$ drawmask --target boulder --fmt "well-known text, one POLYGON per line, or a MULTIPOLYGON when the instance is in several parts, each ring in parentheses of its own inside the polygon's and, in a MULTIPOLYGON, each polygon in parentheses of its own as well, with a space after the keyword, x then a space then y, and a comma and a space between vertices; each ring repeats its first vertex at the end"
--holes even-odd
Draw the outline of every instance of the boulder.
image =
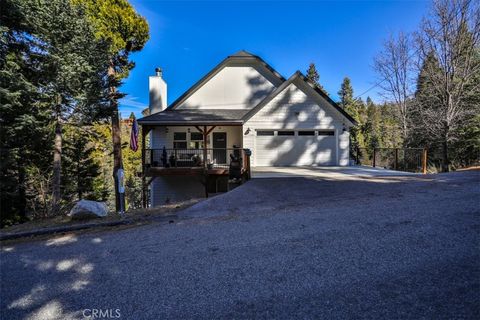
POLYGON ((95 218, 101 218, 107 216, 108 212, 107 206, 105 202, 100 202, 85 200, 79 200, 71 210, 68 215, 74 220, 90 219, 95 218))

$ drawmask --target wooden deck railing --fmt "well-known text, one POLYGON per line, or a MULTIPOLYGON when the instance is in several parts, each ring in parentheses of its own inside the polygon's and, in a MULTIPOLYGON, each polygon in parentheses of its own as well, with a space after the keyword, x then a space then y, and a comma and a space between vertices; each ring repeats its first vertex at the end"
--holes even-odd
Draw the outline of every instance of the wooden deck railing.
POLYGON ((171 168, 191 168, 195 167, 216 168, 223 168, 228 169, 233 161, 240 162, 241 166, 245 167, 245 160, 249 156, 245 154, 245 150, 240 148, 218 148, 196 149, 183 149, 179 148, 169 149, 161 149, 145 149, 145 161, 144 165, 148 168, 150 167, 171 168), (206 163, 204 160, 206 155, 206 163))
POLYGON ((250 158, 251 152, 249 149, 234 148, 222 148, 190 149, 180 148, 168 149, 164 148, 160 149, 143 149, 142 150, 142 190, 143 206, 146 207, 148 202, 147 196, 148 190, 148 186, 156 177, 161 176, 204 175, 205 194, 208 198, 208 185, 209 177, 216 179, 220 176, 224 177, 226 175, 231 179, 243 182, 251 178, 250 158))

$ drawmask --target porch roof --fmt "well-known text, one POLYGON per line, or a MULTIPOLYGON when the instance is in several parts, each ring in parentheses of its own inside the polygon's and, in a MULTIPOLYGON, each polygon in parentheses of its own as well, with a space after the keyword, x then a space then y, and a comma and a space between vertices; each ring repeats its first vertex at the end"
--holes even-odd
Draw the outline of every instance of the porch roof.
POLYGON ((147 116, 138 120, 139 125, 186 125, 190 126, 195 125, 242 125, 244 121, 242 119, 249 110, 233 109, 175 109, 173 110, 169 108, 164 111, 147 116))

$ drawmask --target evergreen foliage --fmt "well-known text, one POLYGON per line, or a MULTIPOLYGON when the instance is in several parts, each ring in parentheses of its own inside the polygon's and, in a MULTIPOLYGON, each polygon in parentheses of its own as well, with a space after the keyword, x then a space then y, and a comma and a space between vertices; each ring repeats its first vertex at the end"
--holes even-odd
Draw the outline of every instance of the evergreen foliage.
POLYGON ((306 77, 317 87, 324 93, 327 95, 329 95, 328 94, 323 87, 319 82, 320 77, 318 72, 314 63, 312 63, 314 62, 310 63, 308 68, 306 72, 306 77))
MULTIPOLYGON (((86 7, 88 16, 93 25, 95 26, 97 38, 105 40, 109 45, 109 62, 108 71, 110 115, 112 127, 113 154, 114 162, 112 171, 114 179, 117 179, 117 171, 124 166, 123 162, 120 117, 118 107, 118 99, 124 96, 117 89, 123 79, 128 76, 130 70, 134 67, 134 63, 129 60, 130 53, 141 50, 149 38, 149 28, 145 19, 137 13, 131 5, 125 0, 72 0, 76 4, 86 7)), ((118 193, 118 181, 115 180, 115 185, 116 207, 117 211, 122 207, 120 203, 121 200, 118 193)))
MULTIPOLYGON (((9 224, 37 217, 45 217, 52 214, 65 212, 78 199, 85 198, 108 201, 111 182, 100 183, 98 177, 103 175, 105 163, 95 158, 98 153, 97 135, 92 124, 112 116, 112 87, 119 84, 121 78, 126 77, 133 64, 128 59, 128 52, 140 50, 148 36, 148 27, 145 22, 126 1, 95 1, 73 4, 68 0, 6 0, 2 2, 0 33, 0 135, 0 159, 1 181, 0 185, 1 225, 9 224), (99 20, 92 19, 91 11, 99 13, 99 20), (107 71, 113 66, 115 73, 109 77, 107 71), (111 20, 102 23, 101 17, 111 20)), ((107 153, 111 156, 112 143, 107 153)))
POLYGON ((96 177, 100 174, 100 163, 93 157, 95 150, 92 142, 95 138, 90 128, 88 127, 76 128, 78 127, 67 126, 64 133, 65 143, 63 154, 62 153, 64 163, 62 173, 64 180, 70 183, 64 183, 64 199, 69 197, 68 201, 73 202, 77 200, 84 199, 96 200, 102 198, 95 195, 95 186, 94 182, 96 177))
POLYGON ((478 3, 466 0, 452 2, 443 0, 435 2, 429 19, 425 19, 417 36, 419 51, 420 68, 417 83, 417 88, 413 102, 414 108, 410 125, 414 130, 409 138, 411 144, 422 145, 430 149, 430 158, 436 164, 441 164, 442 171, 448 171, 453 168, 477 162, 479 157, 478 115, 480 111, 480 57, 479 53, 480 37, 480 17, 478 13, 480 9, 478 3))
POLYGON ((319 75, 316 69, 316 67, 314 63, 313 62, 309 64, 309 68, 307 69, 306 76, 310 81, 318 86, 320 86, 319 81, 319 75))

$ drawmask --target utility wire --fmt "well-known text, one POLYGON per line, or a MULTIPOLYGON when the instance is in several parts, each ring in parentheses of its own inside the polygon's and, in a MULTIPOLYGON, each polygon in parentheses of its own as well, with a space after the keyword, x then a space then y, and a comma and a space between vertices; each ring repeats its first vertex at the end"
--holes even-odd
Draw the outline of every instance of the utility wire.
MULTIPOLYGON (((358 99, 359 98, 369 92, 383 83, 387 80, 385 77, 384 79, 376 83, 360 94, 356 96, 355 96, 354 100, 358 99)), ((408 58, 409 60, 419 53, 421 49, 422 48, 417 48, 412 54, 408 56, 408 58)), ((440 30, 436 30, 433 35, 435 37, 442 31, 440 30)), ((456 16, 458 14, 457 12, 456 16)), ((458 18, 457 16, 456 18, 458 18)))

